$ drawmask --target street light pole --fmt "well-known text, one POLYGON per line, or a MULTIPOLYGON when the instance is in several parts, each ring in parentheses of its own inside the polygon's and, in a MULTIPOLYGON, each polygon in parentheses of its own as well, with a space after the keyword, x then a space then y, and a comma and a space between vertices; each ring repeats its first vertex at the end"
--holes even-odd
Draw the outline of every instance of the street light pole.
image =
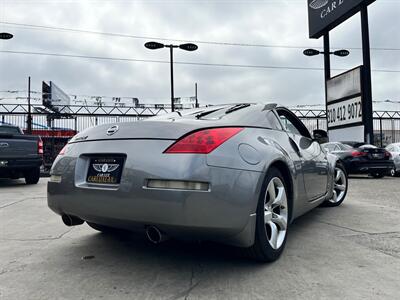
POLYGON ((199 106, 198 100, 197 85, 197 81, 195 84, 195 107, 198 108, 199 106))
POLYGON ((313 56, 321 54, 325 55, 324 56, 324 64, 325 86, 325 94, 326 106, 327 104, 327 87, 326 85, 328 80, 331 79, 330 55, 336 55, 334 56, 344 57, 349 55, 350 53, 348 50, 344 49, 334 51, 330 51, 330 46, 329 33, 324 34, 324 51, 320 51, 315 49, 307 49, 303 51, 303 54, 307 56, 313 56))
POLYGON ((179 46, 175 46, 171 44, 172 45, 165 45, 165 47, 170 48, 170 67, 171 85, 171 112, 174 112, 174 83, 173 66, 173 48, 177 48, 179 46))
MULTIPOLYGON (((365 93, 365 102, 363 114, 365 116, 373 116, 372 94, 371 71, 370 46, 369 34, 368 13, 367 5, 363 5, 361 9, 362 36, 363 59, 364 71, 364 81, 363 81, 365 93)), ((373 122, 373 118, 366 118, 365 129, 365 134, 366 132, 365 140, 367 143, 374 144, 373 122)))
POLYGON ((28 134, 32 134, 32 122, 31 105, 31 78, 29 75, 28 80, 28 108, 27 125, 27 132, 28 134))
POLYGON ((173 48, 179 48, 183 50, 190 51, 194 51, 198 49, 198 46, 194 44, 190 43, 178 45, 172 45, 174 44, 166 45, 151 41, 153 42, 148 42, 144 44, 145 47, 149 49, 154 50, 162 48, 169 48, 170 50, 170 66, 171 86, 171 110, 173 113, 175 109, 174 104, 174 85, 173 64, 173 48))
POLYGON ((327 107, 328 101, 327 83, 331 76, 330 53, 330 41, 329 32, 328 32, 324 35, 323 39, 324 49, 324 60, 325 80, 325 105, 326 103, 325 107, 327 107))

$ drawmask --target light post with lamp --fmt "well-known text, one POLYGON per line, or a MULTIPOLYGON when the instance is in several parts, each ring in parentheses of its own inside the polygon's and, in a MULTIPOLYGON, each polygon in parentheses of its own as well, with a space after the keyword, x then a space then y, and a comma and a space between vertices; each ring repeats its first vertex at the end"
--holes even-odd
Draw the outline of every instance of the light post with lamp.
POLYGON ((194 51, 198 49, 198 46, 194 44, 190 43, 183 44, 177 45, 170 44, 168 45, 152 41, 151 42, 147 42, 144 46, 149 49, 153 50, 160 49, 165 47, 170 49, 170 64, 171 84, 171 110, 173 113, 174 109, 174 88, 173 69, 173 49, 175 48, 179 48, 183 50, 190 51, 194 51))

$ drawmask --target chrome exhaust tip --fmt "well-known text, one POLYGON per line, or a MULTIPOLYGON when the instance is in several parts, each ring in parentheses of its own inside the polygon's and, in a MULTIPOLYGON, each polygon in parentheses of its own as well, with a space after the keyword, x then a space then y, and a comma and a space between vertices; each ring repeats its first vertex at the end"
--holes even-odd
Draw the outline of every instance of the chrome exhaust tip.
POLYGON ((68 215, 64 214, 63 216, 62 214, 62 219, 63 223, 67 226, 73 226, 80 225, 84 223, 84 220, 81 219, 77 217, 70 215, 68 215))
POLYGON ((146 229, 146 235, 149 241, 150 241, 155 244, 161 243, 162 242, 168 239, 168 237, 160 231, 157 227, 153 226, 148 226, 146 229))

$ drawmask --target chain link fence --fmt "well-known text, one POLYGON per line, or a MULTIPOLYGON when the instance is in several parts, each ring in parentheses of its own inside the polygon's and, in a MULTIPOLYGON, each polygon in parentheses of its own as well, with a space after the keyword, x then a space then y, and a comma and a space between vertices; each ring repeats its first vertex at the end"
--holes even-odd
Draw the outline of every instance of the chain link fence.
MULTIPOLYGON (((72 114, 65 114, 53 115, 35 110, 32 114, 32 124, 33 134, 41 135, 44 145, 44 165, 46 169, 50 168, 53 161, 58 153, 71 137, 76 133, 93 126, 104 124, 124 122, 135 122, 153 116, 168 113, 167 109, 163 107, 149 106, 129 111, 88 109, 77 108, 72 114)), ((400 111, 374 111, 374 145, 383 147, 391 143, 400 142, 400 111)), ((316 129, 327 129, 326 115, 324 110, 293 110, 311 132, 316 129)), ((0 107, 0 123, 16 125, 23 129, 26 129, 27 113, 26 107, 16 105, 14 108, 10 106, 4 111, 4 107, 0 107)))

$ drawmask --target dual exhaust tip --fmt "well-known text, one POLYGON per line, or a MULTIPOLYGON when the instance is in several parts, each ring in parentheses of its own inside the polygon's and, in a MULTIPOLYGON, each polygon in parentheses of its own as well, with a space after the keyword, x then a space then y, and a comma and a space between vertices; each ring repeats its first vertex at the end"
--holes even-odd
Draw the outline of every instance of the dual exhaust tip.
MULTIPOLYGON (((147 236, 148 240, 155 244, 161 243, 162 242, 168 239, 168 236, 166 235, 156 227, 154 226, 147 226, 145 231, 147 236)), ((84 220, 81 219, 75 216, 69 215, 64 214, 63 216, 62 214, 62 219, 63 223, 67 226, 75 226, 80 225, 84 223, 84 220)))
POLYGON ((162 242, 168 239, 168 236, 166 235, 157 228, 158 227, 153 226, 150 226, 146 227, 146 235, 149 241, 150 241, 155 244, 161 243, 162 242))
POLYGON ((67 226, 73 226, 80 225, 84 223, 84 220, 81 219, 75 216, 69 215, 64 214, 63 216, 62 214, 62 219, 63 223, 67 226))

